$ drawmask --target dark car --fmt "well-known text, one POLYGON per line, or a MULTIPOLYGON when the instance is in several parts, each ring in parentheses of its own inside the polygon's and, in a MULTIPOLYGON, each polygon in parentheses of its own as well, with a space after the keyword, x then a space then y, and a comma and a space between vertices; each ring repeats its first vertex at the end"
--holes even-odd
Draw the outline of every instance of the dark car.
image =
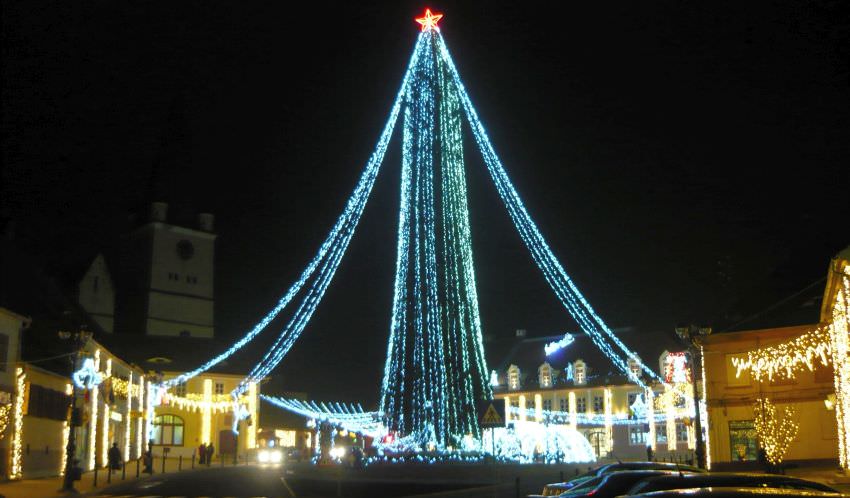
POLYGON ((634 462, 621 462, 604 465, 580 475, 573 479, 565 482, 547 484, 542 491, 542 496, 556 496, 577 486, 586 482, 592 478, 605 475, 613 472, 617 472, 627 470, 663 470, 689 472, 707 472, 704 470, 693 466, 664 462, 636 461, 634 462))
MULTIPOLYGON (((610 498, 624 494, 636 483, 647 478, 666 475, 671 471, 659 470, 623 470, 613 472, 592 478, 558 495, 562 497, 577 498, 583 497, 604 498, 610 498)), ((541 495, 529 495, 530 498, 541 495)))
POLYGON ((750 498, 839 498, 848 496, 840 493, 801 489, 771 488, 757 487, 708 487, 704 488, 691 488, 649 492, 632 496, 644 498, 740 498, 750 498))
POLYGON ((753 473, 719 473, 689 474, 677 474, 654 477, 637 483, 624 494, 631 495, 656 491, 691 488, 721 487, 778 488, 830 492, 838 491, 820 483, 790 476, 753 473))

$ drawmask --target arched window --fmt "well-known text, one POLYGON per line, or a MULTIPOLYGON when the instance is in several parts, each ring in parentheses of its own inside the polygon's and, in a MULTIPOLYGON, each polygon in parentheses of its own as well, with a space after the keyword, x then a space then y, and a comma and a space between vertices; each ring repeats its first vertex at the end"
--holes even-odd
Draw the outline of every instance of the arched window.
POLYGON ((183 446, 184 430, 184 422, 181 417, 174 415, 160 415, 155 417, 153 424, 154 428, 153 435, 153 440, 155 445, 178 446, 183 446))

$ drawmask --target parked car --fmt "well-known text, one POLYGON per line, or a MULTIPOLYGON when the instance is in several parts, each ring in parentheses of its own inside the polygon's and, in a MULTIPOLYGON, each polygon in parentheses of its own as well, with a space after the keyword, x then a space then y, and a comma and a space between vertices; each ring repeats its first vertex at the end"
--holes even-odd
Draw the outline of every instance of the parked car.
POLYGON ((621 462, 603 465, 578 476, 568 481, 556 483, 547 484, 542 491, 542 496, 556 496, 577 486, 586 482, 592 478, 602 476, 609 473, 627 470, 664 470, 688 472, 707 472, 697 467, 666 462, 636 461, 634 462, 621 462))
POLYGON ((633 495, 656 491, 691 488, 724 487, 771 488, 776 488, 832 492, 838 491, 821 483, 790 476, 772 474, 717 472, 718 473, 688 474, 674 474, 649 478, 637 483, 629 489, 625 495, 633 495))
MULTIPOLYGON (((625 470, 612 472, 601 476, 594 477, 558 495, 562 497, 577 498, 585 497, 602 498, 612 498, 625 493, 637 482, 646 478, 665 475, 671 473, 671 471, 661 470, 625 470)), ((535 498, 543 495, 529 495, 529 498, 535 498)))
POLYGON ((754 487, 707 487, 705 488, 690 488, 649 492, 630 496, 644 498, 770 498, 844 498, 848 497, 842 493, 800 489, 754 487))

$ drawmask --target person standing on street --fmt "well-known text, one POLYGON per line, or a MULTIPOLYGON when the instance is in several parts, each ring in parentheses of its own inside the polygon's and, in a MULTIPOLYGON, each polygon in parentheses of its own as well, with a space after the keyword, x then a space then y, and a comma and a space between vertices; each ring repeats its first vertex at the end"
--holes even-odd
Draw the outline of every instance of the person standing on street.
POLYGON ((121 470, 121 452, 118 447, 118 443, 114 442, 112 446, 108 451, 108 463, 110 472, 113 470, 121 470))
POLYGON ((206 448, 206 453, 205 460, 208 467, 211 463, 213 457, 214 451, 214 447, 212 443, 210 443, 206 448))
POLYGON ((203 465, 205 463, 206 459, 206 444, 202 442, 198 448, 198 451, 199 465, 203 465))

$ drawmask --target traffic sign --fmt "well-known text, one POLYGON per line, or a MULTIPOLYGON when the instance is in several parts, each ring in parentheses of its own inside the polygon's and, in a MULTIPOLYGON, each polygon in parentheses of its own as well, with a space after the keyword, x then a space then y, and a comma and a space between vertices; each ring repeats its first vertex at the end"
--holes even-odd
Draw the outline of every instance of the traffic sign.
POLYGON ((481 401, 478 406, 478 419, 480 428, 485 428, 506 427, 506 404, 504 399, 481 401))

